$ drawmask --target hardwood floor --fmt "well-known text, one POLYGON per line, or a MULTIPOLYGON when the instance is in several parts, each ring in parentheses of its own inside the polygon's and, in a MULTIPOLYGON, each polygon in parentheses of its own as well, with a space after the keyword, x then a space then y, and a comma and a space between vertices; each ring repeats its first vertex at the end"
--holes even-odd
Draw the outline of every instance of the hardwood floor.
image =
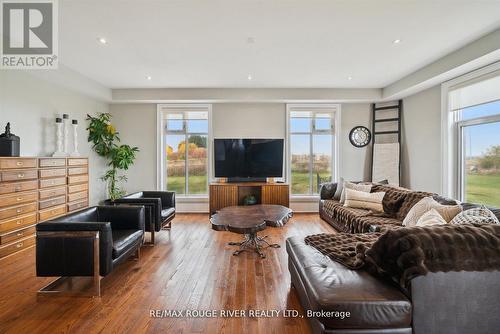
POLYGON ((287 237, 334 231, 331 227, 320 219, 318 214, 296 214, 284 228, 269 228, 259 234, 268 234, 273 242, 278 242, 282 247, 278 249, 266 249, 267 259, 261 259, 254 253, 244 253, 237 257, 231 255, 235 247, 226 245, 230 241, 237 241, 241 236, 228 232, 219 232, 211 230, 207 214, 178 214, 173 222, 171 231, 163 231, 157 234, 157 244, 153 247, 142 247, 139 261, 130 260, 116 268, 111 274, 102 280, 102 298, 38 296, 36 291, 53 279, 35 277, 35 252, 33 248, 0 261, 0 333, 215 333, 310 333, 306 318, 262 317, 222 318, 152 318, 149 310, 280 310, 291 309, 302 312, 295 290, 291 289, 284 242, 287 237))

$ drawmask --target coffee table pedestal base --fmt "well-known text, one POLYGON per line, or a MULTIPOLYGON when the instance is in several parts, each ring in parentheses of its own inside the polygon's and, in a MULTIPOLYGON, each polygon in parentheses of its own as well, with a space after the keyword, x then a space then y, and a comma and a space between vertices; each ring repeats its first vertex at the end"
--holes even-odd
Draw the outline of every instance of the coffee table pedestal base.
POLYGON ((264 239, 269 236, 260 237, 255 233, 250 234, 245 234, 244 240, 240 242, 229 242, 229 245, 240 246, 239 250, 233 252, 234 257, 238 255, 244 251, 253 251, 257 253, 261 258, 265 258, 266 256, 262 251, 263 246, 274 248, 280 248, 280 244, 271 244, 264 239))

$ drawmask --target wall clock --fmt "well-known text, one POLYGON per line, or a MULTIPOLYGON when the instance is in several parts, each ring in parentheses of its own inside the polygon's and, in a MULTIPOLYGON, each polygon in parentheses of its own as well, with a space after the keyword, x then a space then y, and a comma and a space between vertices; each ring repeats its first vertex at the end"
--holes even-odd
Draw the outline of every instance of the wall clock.
POLYGON ((371 133, 369 129, 363 126, 356 126, 350 131, 349 135, 349 139, 352 145, 356 147, 363 147, 369 144, 371 140, 371 133))

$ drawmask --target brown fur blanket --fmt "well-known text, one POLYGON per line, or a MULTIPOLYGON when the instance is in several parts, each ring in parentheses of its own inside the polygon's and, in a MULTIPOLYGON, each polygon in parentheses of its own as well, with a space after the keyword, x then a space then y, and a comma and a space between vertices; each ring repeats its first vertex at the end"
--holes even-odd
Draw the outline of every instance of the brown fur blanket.
POLYGON ((352 269, 362 269, 393 279, 405 288, 411 279, 429 272, 468 271, 483 271, 500 270, 500 225, 465 225, 444 225, 424 227, 413 227, 390 230, 383 233, 374 233, 352 234, 344 233, 311 235, 305 238, 305 242, 336 261, 352 269))

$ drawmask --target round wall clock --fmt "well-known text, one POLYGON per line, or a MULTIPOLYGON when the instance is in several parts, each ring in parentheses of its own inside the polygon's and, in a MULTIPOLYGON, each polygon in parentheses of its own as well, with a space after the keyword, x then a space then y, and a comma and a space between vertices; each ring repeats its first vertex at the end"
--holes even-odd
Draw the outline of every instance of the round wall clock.
POLYGON ((349 135, 349 139, 352 145, 356 147, 363 147, 369 144, 371 140, 371 133, 369 129, 363 126, 356 126, 350 131, 349 135))

